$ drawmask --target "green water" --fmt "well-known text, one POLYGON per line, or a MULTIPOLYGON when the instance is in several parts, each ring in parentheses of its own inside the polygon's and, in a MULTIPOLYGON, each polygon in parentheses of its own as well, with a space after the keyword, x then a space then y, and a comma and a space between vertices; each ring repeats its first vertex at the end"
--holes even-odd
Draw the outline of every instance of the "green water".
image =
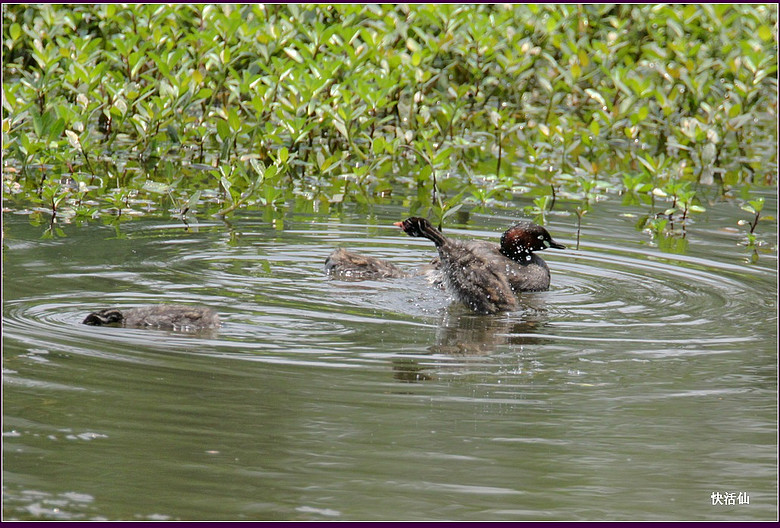
MULTIPOLYGON (((494 316, 472 316, 421 279, 339 282, 322 274, 324 258, 337 245, 385 258, 411 270, 435 254, 427 241, 405 237, 392 225, 405 211, 388 206, 369 216, 351 210, 339 217, 288 215, 283 231, 248 213, 227 225, 212 220, 187 229, 175 221, 146 219, 114 226, 62 226, 67 237, 48 240, 22 215, 4 213, 3 290, 3 513, 5 519, 529 520, 769 520, 777 518, 777 259, 771 252, 752 265, 734 230, 740 209, 721 204, 689 227, 686 255, 664 253, 633 227, 635 220, 606 204, 588 215, 577 251, 575 217, 551 216, 548 230, 571 249, 543 253, 552 271, 552 290, 523 296, 519 312, 494 316), (158 302, 198 303, 216 308, 225 323, 215 335, 81 326, 87 312, 109 306, 126 307, 158 302), (714 493, 747 493, 750 504, 712 505, 714 493)), ((515 218, 474 216, 471 230, 450 230, 453 235, 494 240, 515 218)), ((773 244, 776 225, 761 224, 773 244)))

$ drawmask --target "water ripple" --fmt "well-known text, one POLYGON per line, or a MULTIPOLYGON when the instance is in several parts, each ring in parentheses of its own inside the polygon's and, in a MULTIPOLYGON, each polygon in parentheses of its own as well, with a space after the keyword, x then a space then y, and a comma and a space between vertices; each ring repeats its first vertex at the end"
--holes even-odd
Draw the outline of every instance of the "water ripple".
MULTIPOLYGON (((753 517, 771 518, 776 496, 776 269, 735 264, 742 256, 720 250, 711 258, 669 255, 635 243, 636 232, 614 229, 607 243, 583 244, 583 249, 544 253, 552 271, 552 290, 522 295, 516 313, 476 316, 422 279, 344 282, 324 276, 324 259, 336 245, 387 259, 409 270, 426 263, 434 253, 430 244, 403 236, 391 228, 348 223, 336 216, 287 222, 283 231, 259 220, 207 225, 184 231, 180 225, 139 221, 120 228, 89 225, 68 232, 69 238, 39 241, 40 232, 23 221, 7 227, 3 267, 3 362, 8 514, 17 517, 99 518, 104 515, 150 518, 235 515, 280 517, 377 514, 364 505, 363 494, 392 497, 410 519, 438 511, 444 517, 482 518, 496 512, 529 518, 591 509, 600 493, 611 506, 635 498, 639 513, 666 504, 670 516, 709 515, 708 492, 690 483, 720 482, 751 491, 753 517), (81 325, 86 313, 109 306, 128 307, 161 302, 202 304, 218 310, 224 325, 210 334, 81 325), (256 489, 270 492, 258 503, 256 489)), ((550 229, 563 243, 572 244, 571 225, 550 229)), ((470 235, 495 240, 496 233, 476 231, 470 235)))
MULTIPOLYGON (((766 324, 766 312, 776 310, 774 297, 763 295, 773 271, 685 256, 668 256, 653 250, 594 244, 584 251, 544 252, 553 274, 551 291, 521 295, 521 310, 492 317, 474 317, 421 278, 343 283, 325 276, 321 267, 335 240, 351 249, 387 259, 410 270, 428 261, 434 253, 429 245, 402 236, 390 228, 312 223, 306 230, 243 230, 240 244, 222 235, 217 225, 201 226, 202 231, 182 233, 176 224, 132 228, 132 258, 108 262, 51 266, 34 259, 24 264, 56 282, 73 287, 62 293, 29 295, 7 300, 4 309, 4 330, 8 336, 41 349, 52 340, 63 353, 90 354, 95 341, 121 345, 121 353, 108 355, 132 361, 134 347, 152 345, 164 350, 258 361, 322 364, 353 368, 357 361, 369 366, 376 355, 419 355, 419 349, 403 350, 403 336, 417 332, 426 349, 423 355, 445 357, 485 356, 501 352, 502 347, 546 343, 567 347, 623 344, 628 348, 643 345, 649 349, 676 349, 681 355, 692 345, 715 350, 749 343, 754 338, 744 328, 766 324), (215 335, 185 335, 161 331, 87 328, 79 324, 87 312, 108 306, 126 307, 170 301, 209 305, 220 312, 224 325, 215 335), (365 239, 366 229, 393 236, 365 239)), ((33 251, 40 248, 16 245, 17 249, 33 251)))

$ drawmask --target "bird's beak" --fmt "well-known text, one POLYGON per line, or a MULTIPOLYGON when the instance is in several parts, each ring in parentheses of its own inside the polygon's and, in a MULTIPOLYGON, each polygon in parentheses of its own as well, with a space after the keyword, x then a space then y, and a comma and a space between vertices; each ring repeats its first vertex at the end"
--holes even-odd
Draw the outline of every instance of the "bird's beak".
POLYGON ((565 245, 558 243, 551 239, 548 242, 550 248, 561 249, 565 249, 566 247, 565 245))
POLYGON ((403 228, 403 222, 401 221, 397 222, 396 221, 393 225, 400 228, 403 228))

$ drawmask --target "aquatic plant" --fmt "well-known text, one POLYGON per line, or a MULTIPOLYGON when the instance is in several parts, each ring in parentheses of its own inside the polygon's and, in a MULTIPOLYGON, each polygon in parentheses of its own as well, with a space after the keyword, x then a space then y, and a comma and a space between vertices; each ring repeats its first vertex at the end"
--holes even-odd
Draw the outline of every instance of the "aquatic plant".
POLYGON ((227 215, 239 208, 256 207, 277 211, 313 200, 327 208, 348 201, 370 204, 394 195, 405 197, 411 213, 429 212, 441 221, 463 208, 485 210, 524 200, 539 222, 554 208, 576 214, 578 221, 603 198, 621 195, 625 204, 647 207, 649 220, 660 214, 680 229, 712 200, 734 199, 734 190, 776 185, 777 106, 776 5, 126 5, 3 5, 3 192, 7 207, 45 208, 62 220, 152 212, 227 215))

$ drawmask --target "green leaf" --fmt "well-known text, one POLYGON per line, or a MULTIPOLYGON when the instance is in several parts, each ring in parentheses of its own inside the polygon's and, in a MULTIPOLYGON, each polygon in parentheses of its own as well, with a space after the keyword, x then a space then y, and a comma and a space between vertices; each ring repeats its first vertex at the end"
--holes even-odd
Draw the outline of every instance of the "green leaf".
POLYGON ((27 133, 22 133, 20 136, 20 141, 21 145, 20 147, 22 151, 25 155, 30 155, 34 154, 37 149, 31 142, 27 133))
POLYGON ((166 128, 166 131, 171 142, 175 144, 180 144, 180 139, 177 130, 173 124, 169 124, 166 128))
POLYGON ((231 132, 230 127, 227 121, 223 119, 217 119, 217 132, 220 138, 223 142, 228 140, 231 136, 231 132))
POLYGON ((118 111, 120 116, 124 116, 126 114, 127 110, 127 105, 123 98, 122 100, 121 98, 116 100, 111 110, 115 109, 118 111))
POLYGON ((440 166, 446 162, 452 155, 453 148, 448 147, 440 150, 436 154, 433 160, 434 165, 440 166))
POLYGON ((589 88, 585 89, 585 91, 590 97, 598 102, 603 106, 607 106, 604 98, 601 93, 593 89, 589 88))
POLYGON ((348 140, 349 140, 349 136, 348 131, 343 121, 339 119, 333 119, 333 124, 338 131, 348 140))
POLYGON ((183 210, 188 211, 186 210, 191 210, 195 209, 200 198, 201 193, 200 189, 190 196, 183 210))
POLYGON ((445 211, 441 218, 441 220, 443 220, 457 212, 457 211, 461 209, 464 204, 460 203, 445 211))
POLYGON ((262 162, 255 158, 250 158, 249 161, 250 165, 256 174, 261 175, 259 176, 264 177, 265 170, 265 166, 262 162))
POLYGON ((279 151, 278 155, 278 159, 281 164, 285 164, 288 161, 289 157, 289 152, 287 148, 286 147, 282 147, 279 151))
POLYGON ((40 138, 44 137, 44 133, 43 118, 40 114, 33 112, 33 129, 37 137, 40 138))
POLYGON ((168 192, 171 188, 171 186, 164 183, 157 182, 150 180, 146 180, 142 186, 143 190, 153 193, 158 194, 163 194, 168 192))
POLYGON ((228 123, 231 129, 234 133, 241 131, 241 121, 235 108, 230 108, 228 111, 228 123))
POLYGON ((579 78, 581 74, 581 69, 580 65, 576 62, 572 63, 570 69, 573 79, 575 80, 579 79, 579 78))
POLYGON ((284 52, 293 60, 299 63, 304 63, 304 60, 300 53, 295 49, 291 47, 286 47, 288 48, 284 48, 284 52))
POLYGON ((377 156, 383 153, 385 148, 385 140, 383 136, 376 136, 372 141, 372 152, 377 156))
POLYGON ((334 155, 326 159, 319 165, 320 171, 324 173, 328 171, 333 169, 339 165, 340 161, 340 154, 334 154, 334 155))
POLYGON ((548 92, 552 93, 554 90, 552 85, 548 79, 544 76, 543 75, 539 75, 538 74, 537 79, 540 85, 548 92))
POLYGON ((765 200, 764 197, 757 198, 759 199, 749 201, 748 203, 753 207, 756 213, 758 213, 762 211, 764 204, 765 200))
POLYGON ((432 174, 432 168, 427 164, 420 169, 417 179, 419 181, 425 181, 429 180, 432 174))
POLYGON ((270 165, 266 168, 264 176, 265 181, 269 181, 273 179, 277 174, 279 168, 275 165, 270 165))
POLYGON ((226 197, 228 201, 233 202, 233 198, 232 193, 230 193, 231 184, 229 180, 224 176, 221 176, 220 181, 221 185, 225 191, 226 197))
POLYGON ((48 137, 50 141, 55 141, 59 139, 63 133, 65 128, 65 120, 60 117, 50 126, 48 137))

